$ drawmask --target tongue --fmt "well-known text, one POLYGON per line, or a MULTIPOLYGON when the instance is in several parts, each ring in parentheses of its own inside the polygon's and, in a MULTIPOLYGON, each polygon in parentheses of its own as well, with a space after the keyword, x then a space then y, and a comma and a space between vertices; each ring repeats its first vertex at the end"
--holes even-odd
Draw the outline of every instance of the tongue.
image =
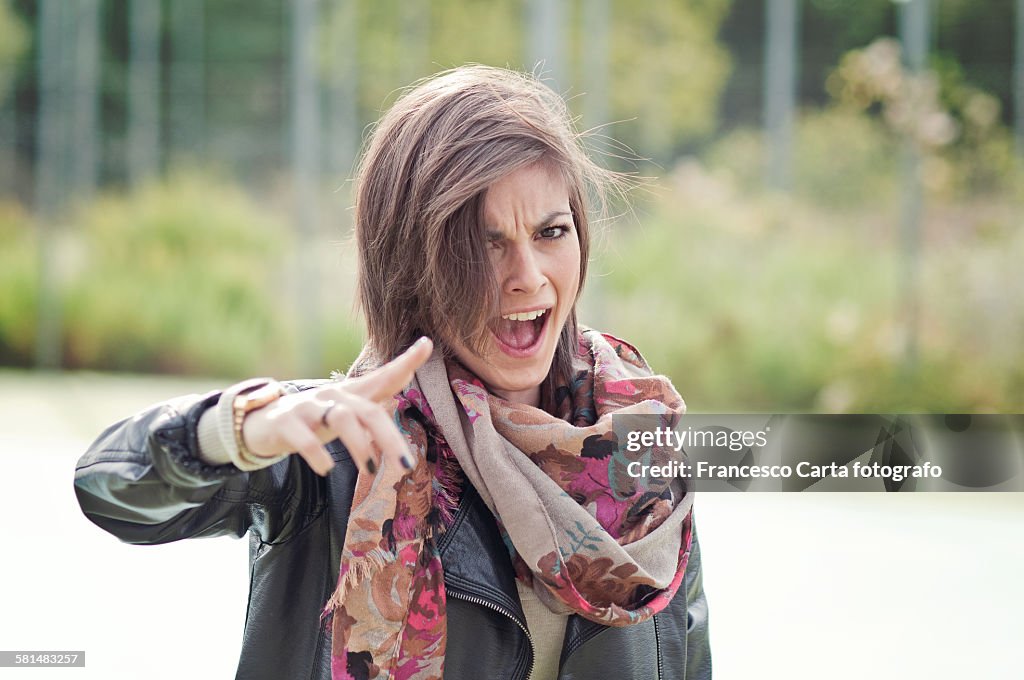
POLYGON ((504 343, 516 349, 524 349, 532 345, 538 337, 538 324, 534 321, 513 321, 500 318, 494 328, 495 335, 504 343))

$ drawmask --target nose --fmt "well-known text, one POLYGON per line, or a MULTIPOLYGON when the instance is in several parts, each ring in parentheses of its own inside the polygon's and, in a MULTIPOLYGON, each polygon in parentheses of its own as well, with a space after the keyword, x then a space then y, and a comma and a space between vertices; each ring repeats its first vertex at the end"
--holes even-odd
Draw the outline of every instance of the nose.
POLYGON ((502 287, 505 294, 532 295, 538 292, 546 285, 547 281, 536 253, 528 246, 520 246, 509 248, 506 253, 506 258, 502 279, 503 283, 502 287))

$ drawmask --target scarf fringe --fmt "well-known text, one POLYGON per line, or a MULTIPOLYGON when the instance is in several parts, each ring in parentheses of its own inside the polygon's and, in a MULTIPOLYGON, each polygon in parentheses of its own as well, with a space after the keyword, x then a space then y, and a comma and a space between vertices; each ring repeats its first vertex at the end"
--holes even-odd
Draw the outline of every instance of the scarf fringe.
POLYGON ((363 580, 370 577, 376 572, 381 570, 388 564, 396 560, 396 555, 377 547, 362 556, 348 562, 346 571, 340 579, 336 588, 322 610, 321 620, 333 614, 335 610, 344 604, 345 596, 350 592, 363 580))
MULTIPOLYGON (((459 464, 455 456, 450 451, 446 443, 444 446, 438 445, 439 454, 435 476, 437 482, 436 493, 436 507, 441 524, 445 530, 451 525, 454 519, 462 493, 462 485, 463 475, 459 464)), ((434 527, 427 527, 426 538, 430 539, 434 538, 434 527)))

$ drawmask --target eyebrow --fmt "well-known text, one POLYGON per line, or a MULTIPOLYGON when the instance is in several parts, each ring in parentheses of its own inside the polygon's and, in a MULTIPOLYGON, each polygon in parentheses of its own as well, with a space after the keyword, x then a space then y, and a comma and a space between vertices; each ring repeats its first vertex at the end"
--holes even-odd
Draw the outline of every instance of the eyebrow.
MULTIPOLYGON (((552 222, 556 221, 559 217, 572 217, 571 212, 556 210, 546 214, 538 224, 532 228, 531 233, 535 233, 550 226, 552 222)), ((499 240, 506 237, 504 233, 495 229, 488 227, 486 231, 486 236, 488 240, 499 240)))

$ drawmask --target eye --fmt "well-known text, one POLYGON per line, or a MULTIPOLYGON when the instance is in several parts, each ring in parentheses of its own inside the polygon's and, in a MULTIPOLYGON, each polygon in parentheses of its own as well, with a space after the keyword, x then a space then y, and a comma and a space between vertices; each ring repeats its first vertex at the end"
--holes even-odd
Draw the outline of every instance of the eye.
POLYGON ((556 240, 561 238, 568 234, 570 230, 569 227, 562 225, 554 225, 545 228, 539 232, 542 238, 549 240, 556 240))

